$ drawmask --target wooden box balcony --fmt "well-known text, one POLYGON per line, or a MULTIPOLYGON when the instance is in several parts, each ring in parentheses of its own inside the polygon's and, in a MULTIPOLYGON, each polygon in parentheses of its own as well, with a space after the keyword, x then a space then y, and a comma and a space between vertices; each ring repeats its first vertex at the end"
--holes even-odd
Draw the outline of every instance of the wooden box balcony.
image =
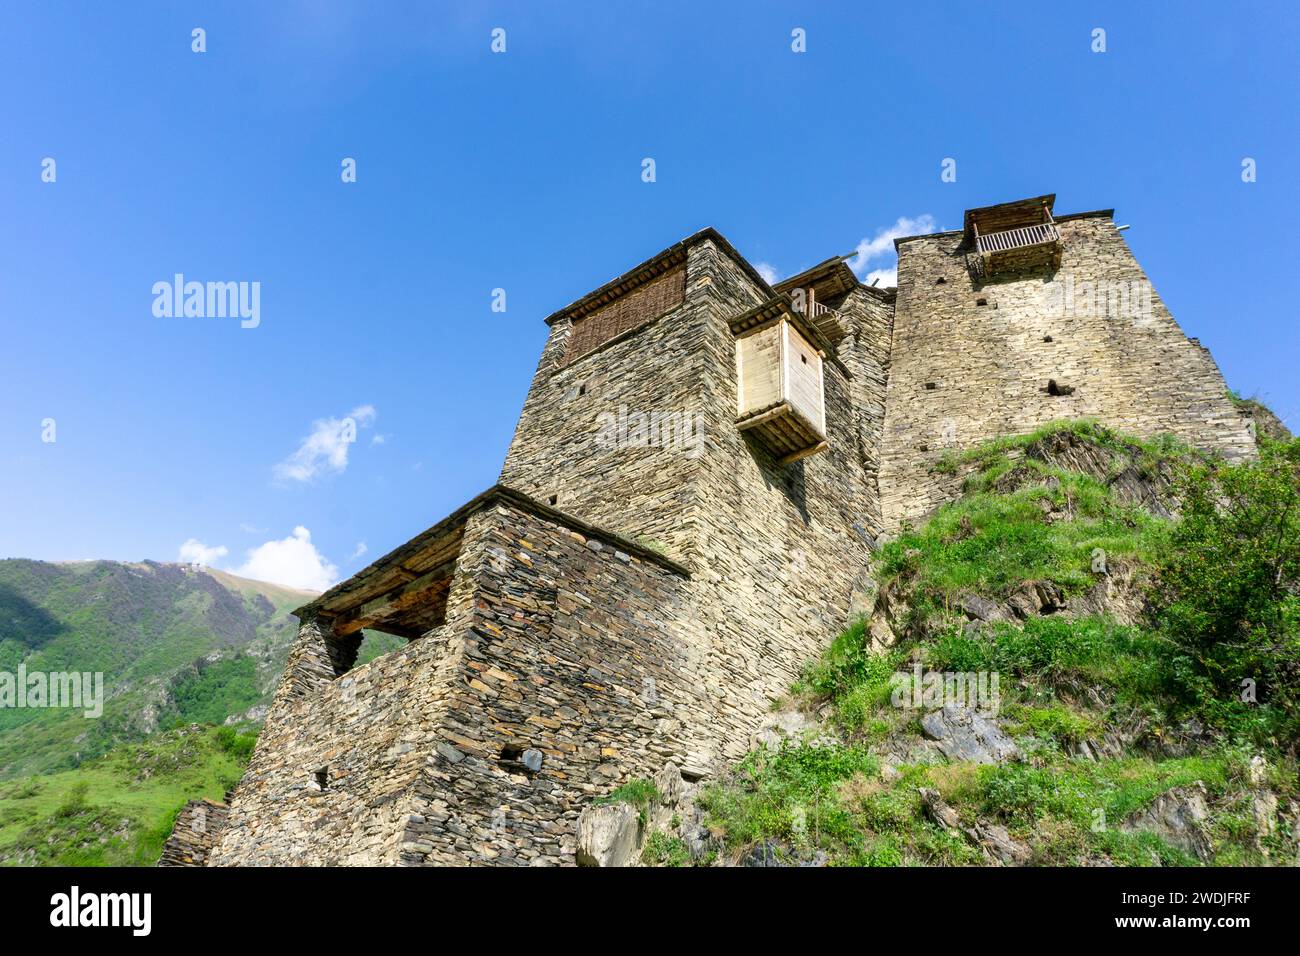
POLYGON ((750 433, 784 465, 826 449, 823 361, 826 352, 819 345, 820 335, 798 312, 792 311, 788 297, 780 296, 732 320, 731 325, 736 338, 736 357, 738 392, 737 428, 750 433))

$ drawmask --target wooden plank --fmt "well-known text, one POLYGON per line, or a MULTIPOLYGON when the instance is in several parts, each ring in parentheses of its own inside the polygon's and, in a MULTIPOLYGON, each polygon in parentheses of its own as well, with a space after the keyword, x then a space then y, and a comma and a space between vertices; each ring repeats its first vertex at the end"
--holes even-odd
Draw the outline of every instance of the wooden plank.
POLYGON ((341 637, 373 625, 377 625, 385 619, 401 613, 420 602, 430 592, 449 582, 455 567, 454 559, 391 591, 370 600, 349 613, 335 618, 334 631, 341 637))
POLYGON ((828 444, 825 440, 816 445, 794 452, 780 459, 778 463, 783 466, 813 455, 820 453, 828 448, 828 444))

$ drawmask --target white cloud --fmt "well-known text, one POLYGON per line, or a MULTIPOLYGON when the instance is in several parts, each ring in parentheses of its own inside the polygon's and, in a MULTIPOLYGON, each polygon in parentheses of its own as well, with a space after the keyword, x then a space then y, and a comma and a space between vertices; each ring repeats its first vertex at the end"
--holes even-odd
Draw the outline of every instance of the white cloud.
POLYGON ((357 431, 372 425, 376 417, 376 409, 370 405, 356 407, 344 417, 320 419, 313 423, 311 434, 305 437, 297 450, 282 462, 275 465, 273 471, 278 480, 305 482, 315 479, 321 472, 339 473, 347 468, 349 448, 356 440, 357 431))
POLYGON ((872 270, 863 280, 866 285, 876 285, 882 288, 897 285, 897 266, 892 268, 872 270))
POLYGON ((224 546, 209 547, 197 539, 189 538, 179 547, 178 560, 183 563, 193 563, 205 565, 209 565, 228 554, 228 548, 224 546))
POLYGON ((265 534, 269 529, 265 528, 259 528, 247 522, 241 522, 239 526, 241 531, 247 534, 265 534))
POLYGON ((272 540, 247 551, 247 561, 233 572, 239 576, 306 590, 324 591, 338 581, 338 567, 327 561, 312 543, 310 531, 302 526, 296 526, 289 537, 281 540, 272 540))
POLYGON ((769 285, 775 284, 779 280, 780 276, 776 268, 767 262, 760 262, 754 265, 756 270, 769 285))
POLYGON ((362 556, 368 552, 368 545, 363 541, 357 543, 356 547, 351 555, 349 560, 354 560, 362 556))
POLYGON ((866 272, 865 283, 870 285, 873 278, 879 278, 881 287, 897 284, 897 275, 894 240, 901 237, 932 233, 937 231, 934 217, 928 213, 913 218, 901 217, 893 225, 879 229, 874 237, 862 239, 857 246, 856 255, 847 265, 860 277, 866 272), (868 266, 883 256, 894 261, 894 265, 878 267, 868 272, 868 266))

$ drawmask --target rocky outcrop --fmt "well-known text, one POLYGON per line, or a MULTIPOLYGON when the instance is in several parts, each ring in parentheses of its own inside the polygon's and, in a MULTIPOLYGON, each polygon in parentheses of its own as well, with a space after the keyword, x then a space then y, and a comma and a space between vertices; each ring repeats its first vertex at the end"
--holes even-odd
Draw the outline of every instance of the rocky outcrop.
POLYGON ((1277 415, 1265 405, 1254 399, 1235 400, 1238 413, 1250 421, 1257 443, 1262 440, 1287 441, 1293 437, 1291 432, 1277 415))
POLYGON ((627 803, 591 807, 581 813, 578 820, 577 862, 580 866, 623 867, 634 863, 642 845, 642 827, 637 810, 627 803))
POLYGON ((644 851, 652 834, 681 846, 692 862, 702 861, 720 845, 706 825, 703 812, 695 805, 700 784, 685 779, 676 764, 670 761, 648 781, 653 785, 652 795, 643 803, 596 804, 582 811, 578 820, 577 863, 584 866, 621 867, 641 865, 644 851))
POLYGON ((1013 838, 1003 825, 979 821, 969 827, 963 827, 958 812, 943 801, 939 793, 933 789, 921 788, 919 792, 925 817, 945 831, 962 834, 975 846, 980 848, 989 862, 1018 866, 1027 864, 1032 856, 1029 848, 1013 838))
POLYGON ((1198 781, 1189 787, 1171 790, 1156 797, 1152 804, 1125 823, 1124 830, 1131 832, 1152 832, 1167 843, 1206 861, 1213 857, 1213 849, 1206 831, 1210 816, 1207 804, 1206 786, 1198 781))
POLYGON ((942 709, 926 713, 921 718, 921 726, 927 736, 933 740, 948 759, 985 764, 1001 763, 1023 757, 1019 747, 994 721, 983 716, 973 709, 947 703, 942 709))

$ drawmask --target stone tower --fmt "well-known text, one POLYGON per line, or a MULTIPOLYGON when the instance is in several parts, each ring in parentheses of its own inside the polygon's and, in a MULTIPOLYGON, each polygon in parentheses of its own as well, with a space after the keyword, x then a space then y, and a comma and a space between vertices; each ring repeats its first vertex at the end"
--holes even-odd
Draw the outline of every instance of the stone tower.
POLYGON ((1054 420, 1092 418, 1144 438, 1167 432, 1196 447, 1234 458, 1255 453, 1252 427, 1228 399, 1226 384, 1209 352, 1182 332, 1129 249, 1108 210, 1054 216, 1054 195, 966 211, 963 230, 898 239, 899 274, 880 480, 887 528, 925 514, 957 491, 929 469, 943 453, 1003 435, 1022 433, 1054 420))
POLYGON ((1090 415, 1144 435, 1167 431, 1233 456, 1250 452, 1250 427, 1233 411, 1209 354, 1187 340, 1152 294, 1149 319, 1081 316, 1074 282, 1146 282, 1106 212, 1053 218, 1051 196, 968 212, 965 231, 900 240, 900 289, 869 289, 836 257, 772 287, 712 228, 692 235, 556 313, 497 486, 296 612, 302 625, 249 767, 221 820, 170 858, 233 864, 573 864, 578 813, 599 795, 674 760, 687 776, 706 776, 745 751, 768 704, 861 608, 871 553, 882 534, 953 493, 929 472, 941 451, 1058 418, 1090 415), (406 647, 354 668, 364 628, 405 636, 406 647))

